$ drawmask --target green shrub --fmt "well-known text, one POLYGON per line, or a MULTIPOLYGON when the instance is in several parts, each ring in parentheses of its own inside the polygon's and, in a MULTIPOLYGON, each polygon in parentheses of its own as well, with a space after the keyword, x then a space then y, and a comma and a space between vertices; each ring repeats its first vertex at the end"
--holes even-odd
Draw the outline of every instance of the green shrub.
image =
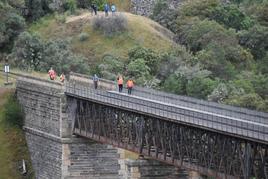
POLYGON ((120 14, 121 15, 117 15, 106 17, 102 16, 98 16, 93 19, 93 29, 96 30, 100 30, 103 32, 105 36, 112 36, 116 34, 117 33, 126 31, 127 29, 128 24, 127 19, 124 15, 120 14))
POLYGON ((117 76, 119 74, 123 74, 124 70, 124 63, 119 59, 111 55, 108 54, 103 57, 103 62, 97 66, 99 70, 97 72, 99 71, 101 73, 97 73, 100 74, 106 79, 114 80, 117 76))
POLYGON ((231 96, 223 102, 225 102, 227 104, 236 106, 245 107, 250 109, 257 110, 268 111, 268 107, 266 103, 258 94, 254 93, 249 93, 251 94, 246 94, 239 96, 231 96))
POLYGON ((27 32, 22 32, 24 33, 20 34, 13 48, 12 53, 12 61, 11 63, 15 66, 19 67, 20 69, 29 71, 34 70, 41 70, 40 68, 40 64, 43 57, 43 53, 44 45, 40 38, 37 34, 32 35, 27 32))
POLYGON ((264 57, 266 54, 268 50, 268 28, 264 26, 256 25, 255 25, 247 31, 243 31, 239 33, 239 43, 243 46, 250 49, 251 53, 255 56, 256 59, 260 59, 264 57))
POLYGON ((185 76, 180 75, 180 76, 173 74, 171 74, 164 82, 163 87, 162 87, 165 91, 177 94, 184 95, 186 94, 186 88, 187 80, 185 76))
POLYGON ((12 64, 17 67, 24 70, 29 70, 46 71, 53 67, 59 75, 61 72, 67 73, 71 71, 82 73, 88 73, 89 69, 86 58, 80 55, 76 55, 72 53, 69 42, 65 40, 59 40, 55 39, 47 42, 42 41, 37 35, 32 35, 24 31, 19 37, 15 44, 12 54, 12 64))
POLYGON ((168 5, 166 1, 162 0, 158 0, 154 6, 152 16, 151 14, 151 18, 153 18, 157 16, 163 12, 161 11, 166 11, 164 10, 168 9, 168 5))
POLYGON ((147 76, 149 75, 149 71, 150 69, 146 64, 145 60, 141 58, 137 58, 139 59, 136 59, 130 62, 127 67, 127 72, 128 76, 138 78, 143 76, 147 76))
POLYGON ((75 0, 67 0, 66 3, 67 10, 69 10, 71 14, 75 14, 75 13, 77 9, 77 5, 75 0))
POLYGON ((79 40, 82 42, 87 40, 89 37, 90 36, 86 33, 81 33, 79 36, 79 40))
POLYGON ((229 28, 233 28, 237 30, 246 29, 250 28, 253 24, 253 20, 248 16, 247 16, 235 5, 223 5, 219 6, 214 9, 213 10, 210 16, 210 19, 212 19, 218 22, 219 23, 224 25, 229 28))
POLYGON ((212 93, 213 89, 217 86, 217 82, 212 80, 209 78, 201 78, 197 77, 193 79, 188 81, 187 86, 186 84, 186 89, 187 95, 198 98, 203 99, 207 99, 208 95, 212 93))
POLYGON ((56 13, 55 16, 56 21, 59 23, 65 23, 66 21, 66 15, 64 14, 60 14, 56 13))
POLYGON ((130 60, 143 59, 145 63, 150 69, 150 73, 153 75, 155 75, 158 70, 160 64, 161 58, 161 57, 158 53, 153 51, 153 50, 146 48, 138 46, 130 50, 128 54, 130 60))
POLYGON ((87 63, 86 62, 86 58, 80 55, 73 54, 70 48, 70 45, 68 41, 64 40, 58 40, 51 40, 46 43, 45 43, 42 62, 41 62, 40 66, 42 70, 42 71, 46 71, 50 69, 50 67, 53 67, 59 75, 61 72, 68 73, 71 71, 81 73, 85 73, 85 74, 89 73, 89 67, 87 63))
POLYGON ((23 116, 24 118, 23 112, 20 105, 17 100, 15 96, 14 95, 10 95, 7 101, 4 105, 4 113, 5 119, 7 123, 8 124, 12 126, 16 126, 22 128, 23 124, 23 116))

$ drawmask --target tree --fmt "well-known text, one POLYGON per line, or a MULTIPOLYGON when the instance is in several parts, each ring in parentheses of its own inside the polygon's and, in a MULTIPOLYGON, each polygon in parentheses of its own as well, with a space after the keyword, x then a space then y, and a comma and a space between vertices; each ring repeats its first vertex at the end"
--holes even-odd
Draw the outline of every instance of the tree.
POLYGON ((61 40, 57 39, 59 40, 51 40, 49 41, 45 44, 42 62, 40 65, 42 69, 42 71, 46 71, 51 67, 53 67, 59 75, 61 72, 68 73, 71 71, 87 74, 89 73, 89 67, 87 63, 86 62, 86 58, 81 55, 79 55, 73 54, 70 48, 69 42, 65 40, 61 40))
POLYGON ((24 30, 26 25, 25 22, 24 18, 17 13, 15 9, 6 2, 4 1, 3 3, 1 0, 0 5, 0 52, 7 52, 9 53, 12 49, 12 47, 14 43, 14 41, 20 33, 24 30))
POLYGON ((219 23, 224 25, 228 28, 233 28, 237 30, 246 29, 250 28, 253 24, 253 20, 248 16, 247 16, 241 11, 240 10, 237 5, 236 5, 230 4, 232 5, 222 5, 218 6, 214 9, 209 17, 209 18, 218 22, 219 23))
POLYGON ((216 86, 217 86, 217 82, 212 80, 209 78, 204 78, 196 77, 191 80, 189 80, 186 86, 186 91, 187 95, 198 98, 203 99, 207 99, 208 95, 211 94, 211 93, 216 86))
POLYGON ((26 70, 41 70, 40 65, 43 55, 44 46, 39 36, 35 34, 33 35, 32 35, 27 32, 23 32, 23 33, 19 35, 18 40, 16 41, 12 51, 11 60, 12 58, 12 63, 21 69, 26 70))
POLYGON ((186 94, 186 88, 187 80, 185 76, 179 75, 180 76, 173 74, 171 74, 164 82, 163 87, 162 87, 165 91, 177 94, 184 95, 186 94))
POLYGON ((149 69, 150 73, 154 75, 155 75, 158 70, 158 69, 161 59, 160 55, 153 51, 153 50, 142 47, 139 46, 139 47, 134 48, 129 51, 128 55, 130 60, 143 59, 145 63, 149 69))
POLYGON ((108 54, 103 57, 103 61, 102 63, 98 65, 98 67, 100 70, 102 76, 106 79, 114 80, 117 76, 119 74, 123 74, 124 70, 124 66, 123 62, 119 59, 111 55, 108 54))
POLYGON ((268 28, 263 26, 257 25, 255 25, 247 31, 243 31, 239 33, 239 43, 243 46, 250 49, 251 53, 255 56, 256 59, 260 59, 263 58, 268 50, 268 28))

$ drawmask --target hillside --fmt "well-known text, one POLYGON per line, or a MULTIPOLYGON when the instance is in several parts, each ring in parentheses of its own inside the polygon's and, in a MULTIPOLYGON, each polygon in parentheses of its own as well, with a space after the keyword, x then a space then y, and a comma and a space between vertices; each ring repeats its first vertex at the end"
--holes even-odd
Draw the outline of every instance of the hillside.
MULTIPOLYGON (((119 14, 126 16, 128 24, 127 27, 127 31, 110 37, 106 37, 103 33, 99 31, 93 30, 92 25, 92 21, 94 17, 88 12, 83 11, 79 16, 68 16, 64 23, 60 22, 53 16, 45 17, 37 22, 30 26, 29 31, 33 33, 38 33, 42 38, 46 40, 63 38, 63 40, 67 38, 71 40, 72 48, 73 52, 82 54, 94 63, 101 59, 105 54, 109 54, 117 57, 126 58, 129 50, 136 46, 140 46, 153 49, 153 50, 163 52, 169 50, 173 44, 172 40, 173 34, 168 30, 164 28, 157 23, 145 17, 135 15, 128 13, 121 13, 119 14), (89 38, 84 41, 79 40, 79 36, 82 32, 88 34, 89 38)), ((100 16, 103 16, 103 13, 99 13, 100 16)))

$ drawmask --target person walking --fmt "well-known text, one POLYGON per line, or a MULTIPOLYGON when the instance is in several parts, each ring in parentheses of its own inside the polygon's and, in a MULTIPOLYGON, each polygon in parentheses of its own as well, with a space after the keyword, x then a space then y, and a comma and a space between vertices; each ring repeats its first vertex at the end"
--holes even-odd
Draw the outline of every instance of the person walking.
POLYGON ((127 82, 127 84, 128 94, 131 95, 132 89, 134 85, 132 78, 131 80, 130 78, 127 82))
POLYGON ((65 80, 65 76, 63 72, 60 76, 60 80, 63 84, 65 80))
POLYGON ((91 7, 92 11, 91 12, 93 16, 93 11, 96 16, 97 14, 97 5, 93 4, 91 4, 91 7))
POLYGON ((55 80, 56 76, 56 72, 54 71, 52 67, 51 67, 49 71, 48 72, 50 79, 51 80, 55 80))
POLYGON ((108 16, 109 6, 107 2, 104 6, 105 16, 107 17, 108 16))
POLYGON ((112 15, 114 15, 116 11, 116 7, 113 3, 111 6, 112 15))
POLYGON ((94 84, 94 88, 97 89, 98 85, 99 78, 98 77, 96 74, 94 74, 93 79, 94 84))
POLYGON ((117 79, 118 86, 119 90, 119 92, 122 92, 123 88, 123 77, 120 75, 117 79))

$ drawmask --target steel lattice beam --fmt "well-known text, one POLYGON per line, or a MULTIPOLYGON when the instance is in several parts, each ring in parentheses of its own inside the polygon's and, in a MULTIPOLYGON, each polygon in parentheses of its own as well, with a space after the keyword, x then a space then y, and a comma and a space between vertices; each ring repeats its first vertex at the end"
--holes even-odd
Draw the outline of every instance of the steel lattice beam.
MULTIPOLYGON (((76 103, 77 107, 75 114, 74 133, 103 143, 111 144, 115 146, 136 152, 140 154, 178 166, 197 171, 206 175, 210 175, 219 178, 235 178, 239 177, 246 178, 254 177, 259 178, 268 178, 268 146, 260 143, 226 135, 190 126, 184 125, 134 112, 128 111, 118 108, 81 99, 71 100, 76 103)), ((73 97, 67 97, 70 99, 73 97)))

